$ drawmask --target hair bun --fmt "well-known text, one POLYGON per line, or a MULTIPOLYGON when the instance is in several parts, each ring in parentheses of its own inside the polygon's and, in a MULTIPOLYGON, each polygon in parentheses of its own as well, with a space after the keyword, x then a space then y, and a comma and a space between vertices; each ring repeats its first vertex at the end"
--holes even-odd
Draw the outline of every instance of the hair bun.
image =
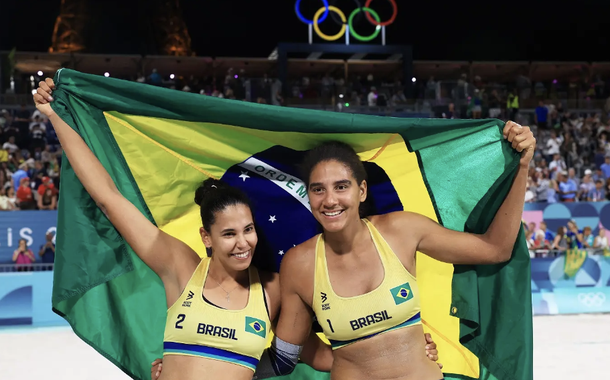
POLYGON ((209 196, 209 194, 213 192, 228 186, 218 179, 208 178, 202 182, 202 183, 196 191, 194 200, 196 204, 200 206, 205 198, 209 196))

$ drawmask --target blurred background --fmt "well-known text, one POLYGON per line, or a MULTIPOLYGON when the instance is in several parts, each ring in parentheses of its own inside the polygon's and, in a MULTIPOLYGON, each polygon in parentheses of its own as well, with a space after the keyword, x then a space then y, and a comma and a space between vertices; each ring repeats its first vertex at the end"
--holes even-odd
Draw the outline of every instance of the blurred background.
POLYGON ((1 0, 0 5, 0 370, 3 379, 86 379, 127 378, 122 373, 75 336, 64 321, 51 311, 50 299, 53 273, 54 243, 62 151, 50 123, 33 107, 32 92, 41 80, 62 67, 209 96, 282 106, 398 117, 463 119, 498 118, 532 126, 539 142, 531 168, 523 216, 532 260, 532 303, 534 311, 535 379, 603 379, 609 376, 603 364, 610 347, 610 281, 610 255, 607 232, 610 225, 610 57, 605 30, 610 5, 602 1, 556 2, 411 2, 383 0, 328 0, 340 10, 326 14, 322 0, 279 1, 211 0, 1 0), (367 5, 375 14, 360 9, 367 5))

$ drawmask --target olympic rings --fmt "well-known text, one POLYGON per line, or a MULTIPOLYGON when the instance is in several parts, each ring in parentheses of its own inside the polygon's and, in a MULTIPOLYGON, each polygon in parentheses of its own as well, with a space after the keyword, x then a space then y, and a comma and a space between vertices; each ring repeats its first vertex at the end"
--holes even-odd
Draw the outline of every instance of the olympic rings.
POLYGON ((367 7, 359 8, 354 10, 351 14, 349 18, 348 24, 350 29, 350 34, 355 38, 361 41, 370 41, 377 37, 380 31, 381 27, 379 26, 376 27, 374 32, 370 35, 365 37, 360 35, 356 33, 353 27, 353 20, 357 13, 361 11, 368 12, 365 14, 372 14, 375 19, 379 24, 380 20, 379 15, 373 10, 367 7))
MULTIPOLYGON (((343 24, 339 19, 338 17, 334 12, 330 12, 330 16, 333 21, 338 25, 340 26, 343 24)), ((361 4, 360 0, 354 0, 354 1, 356 8, 362 8, 363 5, 361 4)), ((336 4, 338 0, 329 0, 329 5, 337 6, 336 5, 336 4)), ((359 22, 364 16, 363 14, 359 14, 357 20, 356 18, 355 22, 359 22)))
MULTIPOLYGON (((396 0, 389 0, 393 8, 393 13, 390 19, 389 20, 382 23, 380 22, 379 18, 376 18, 376 22, 371 16, 372 12, 365 12, 365 14, 369 22, 370 22, 374 25, 384 27, 382 26, 387 26, 391 24, 395 21, 397 14, 397 5, 395 1, 396 0)), ((367 0, 365 4, 365 8, 369 7, 372 1, 373 0, 367 0)))
POLYGON ((379 15, 369 7, 373 0, 366 0, 365 7, 360 7, 360 2, 356 0, 357 8, 350 14, 349 21, 341 10, 333 5, 330 5, 328 0, 322 0, 323 6, 314 15, 313 20, 309 20, 304 17, 300 11, 301 0, 296 0, 295 5, 295 11, 299 19, 305 24, 312 25, 320 38, 329 41, 335 41, 343 36, 349 25, 349 33, 355 38, 361 41, 371 41, 379 35, 380 29, 393 23, 397 16, 397 5, 395 0, 389 0, 393 10, 392 16, 387 21, 381 22, 379 15), (362 11, 368 20, 372 25, 376 26, 376 30, 369 36, 361 36, 355 31, 353 26, 354 22, 354 17, 362 11), (336 13, 341 20, 341 29, 336 35, 327 35, 321 32, 319 24, 325 20, 330 12, 332 19, 338 24, 335 16, 331 12, 336 13))
POLYGON ((583 304, 588 307, 594 307, 594 306, 598 307, 602 305, 606 300, 606 296, 601 292, 594 293, 592 292, 590 293, 579 293, 578 296, 578 300, 583 304))
POLYGON ((346 28, 345 24, 347 19, 344 13, 338 8, 334 6, 329 6, 327 10, 337 13, 341 19, 343 23, 340 31, 335 35, 330 36, 322 33, 319 27, 319 19, 321 14, 325 11, 324 7, 320 8, 315 14, 313 18, 313 26, 315 30, 319 37, 328 41, 334 41, 340 38, 345 34, 346 28))
MULTIPOLYGON (((314 21, 305 19, 303 15, 301 13, 299 9, 300 7, 301 0, 297 0, 295 3, 295 11, 297 15, 297 16, 303 23, 308 24, 314 24, 314 21)), ((321 18, 318 22, 323 22, 326 18, 328 16, 329 10, 329 4, 327 0, 322 0, 325 11, 324 15, 321 18)))

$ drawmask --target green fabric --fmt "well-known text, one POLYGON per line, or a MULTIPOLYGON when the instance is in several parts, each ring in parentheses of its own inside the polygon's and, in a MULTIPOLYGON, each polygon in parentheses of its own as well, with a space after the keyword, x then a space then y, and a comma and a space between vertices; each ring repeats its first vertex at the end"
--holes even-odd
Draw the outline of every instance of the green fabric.
MULTIPOLYGON (((531 300, 530 258, 522 229, 514 248, 512 260, 505 264, 482 266, 455 266, 453 281, 453 298, 452 307, 458 310, 453 314, 461 319, 461 341, 479 357, 482 366, 481 379, 497 380, 510 379, 531 379, 533 372, 532 352, 533 348, 532 312, 531 307, 523 307, 523 303, 531 300), (506 362, 520 362, 515 366, 507 366, 506 362), (498 352, 503 354, 503 360, 498 360, 498 352), (513 279, 506 284, 504 279, 513 279), (529 357, 521 362, 520 357, 529 357), (510 286, 517 281, 524 282, 510 286)), ((443 225, 448 228, 478 233, 484 233, 507 194, 513 179, 513 170, 518 163, 513 157, 509 144, 502 144, 506 154, 502 156, 493 153, 494 129, 488 128, 476 134, 472 145, 464 145, 455 140, 443 145, 421 150, 420 155, 432 194, 444 195, 435 199, 436 208, 443 225), (483 183, 491 177, 481 175, 479 168, 480 160, 460 160, 460 157, 476 157, 493 162, 492 167, 499 179, 496 183, 483 183), (489 189, 486 193, 471 194, 470 198, 459 197, 457 192, 443 191, 449 187, 466 189, 473 192, 489 189), (460 170, 446 170, 446 166, 436 163, 440 156, 446 162, 461 162, 460 170), (474 199, 481 199, 477 204, 463 204, 474 199), (470 215, 464 214, 463 209, 474 209, 470 215)), ((446 379, 459 379, 446 373, 446 379)))
MULTIPOLYGON (((503 123, 497 120, 447 120, 387 118, 266 106, 200 96, 62 69, 56 75, 53 107, 60 117, 80 134, 108 171, 123 195, 154 223, 154 219, 111 132, 103 112, 233 126, 255 130, 319 134, 356 133, 400 133, 411 151, 416 151, 422 174, 440 222, 451 229, 485 232, 507 193, 520 158, 501 138, 503 123)), ((150 361, 160 356, 166 304, 162 285, 159 279, 133 252, 97 207, 74 174, 68 161, 62 166, 53 301, 54 310, 66 319, 81 338, 135 379, 149 379, 150 361)), ((452 291, 452 313, 460 319, 460 341, 479 358, 481 379, 514 380, 532 379, 532 330, 529 256, 522 232, 509 263, 491 266, 455 266, 452 291)), ((328 374, 317 372, 301 363, 293 374, 284 378, 292 380, 329 378, 328 374)), ((465 377, 446 374, 446 379, 461 379, 465 377)), ((170 138, 162 144, 172 144, 170 138)))
MULTIPOLYGON (((152 357, 161 357, 159 347, 150 342, 162 342, 164 330, 159 330, 159 321, 135 316, 153 315, 156 310, 165 310, 166 304, 161 281, 133 252, 120 236, 82 186, 64 154, 62 161, 60 195, 56 241, 56 264, 54 268, 53 308, 55 312, 65 318, 71 325, 76 334, 124 371, 135 378, 134 373, 138 368, 139 378, 145 378, 145 363, 150 365, 152 357), (132 293, 134 282, 148 283, 149 286, 138 288, 137 294, 132 293), (121 336, 130 338, 121 342, 121 336)), ((53 93, 53 107, 59 116, 77 130, 107 170, 123 195, 154 222, 137 189, 133 185, 130 172, 122 159, 120 152, 105 148, 116 145, 107 128, 86 128, 91 125, 102 125, 106 123, 102 112, 76 97, 72 97, 59 89, 53 93)))

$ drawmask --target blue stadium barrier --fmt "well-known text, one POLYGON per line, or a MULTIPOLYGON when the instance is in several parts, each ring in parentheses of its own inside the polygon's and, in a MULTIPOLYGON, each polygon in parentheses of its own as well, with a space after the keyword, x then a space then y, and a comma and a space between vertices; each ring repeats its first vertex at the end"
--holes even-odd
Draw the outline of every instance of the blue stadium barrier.
POLYGON ((11 263, 13 253, 17 248, 21 238, 26 239, 28 246, 34 254, 37 261, 40 261, 39 251, 41 246, 45 244, 47 232, 55 232, 57 220, 57 211, 27 211, 0 212, 0 264, 4 264, 11 263))
POLYGON ((10 326, 61 326, 68 325, 67 322, 53 312, 51 303, 52 291, 53 271, 45 271, 33 272, 26 272, 0 273, 0 328, 10 326))
MULTIPOLYGON (((610 313, 610 258, 598 255, 589 255, 574 278, 567 278, 564 273, 564 256, 549 258, 532 258, 532 302, 534 315, 576 314, 585 313, 610 313)), ((8 326, 55 326, 68 325, 65 321, 52 312, 51 305, 53 271, 45 271, 49 266, 35 265, 32 271, 24 272, 9 272, 7 268, 15 266, 5 264, 0 271, 0 328, 8 326)))
POLYGON ((574 277, 569 278, 564 274, 565 255, 551 258, 538 258, 532 259, 532 300, 534 315, 576 314, 581 313, 605 313, 610 312, 610 257, 598 255, 589 255, 574 277))

